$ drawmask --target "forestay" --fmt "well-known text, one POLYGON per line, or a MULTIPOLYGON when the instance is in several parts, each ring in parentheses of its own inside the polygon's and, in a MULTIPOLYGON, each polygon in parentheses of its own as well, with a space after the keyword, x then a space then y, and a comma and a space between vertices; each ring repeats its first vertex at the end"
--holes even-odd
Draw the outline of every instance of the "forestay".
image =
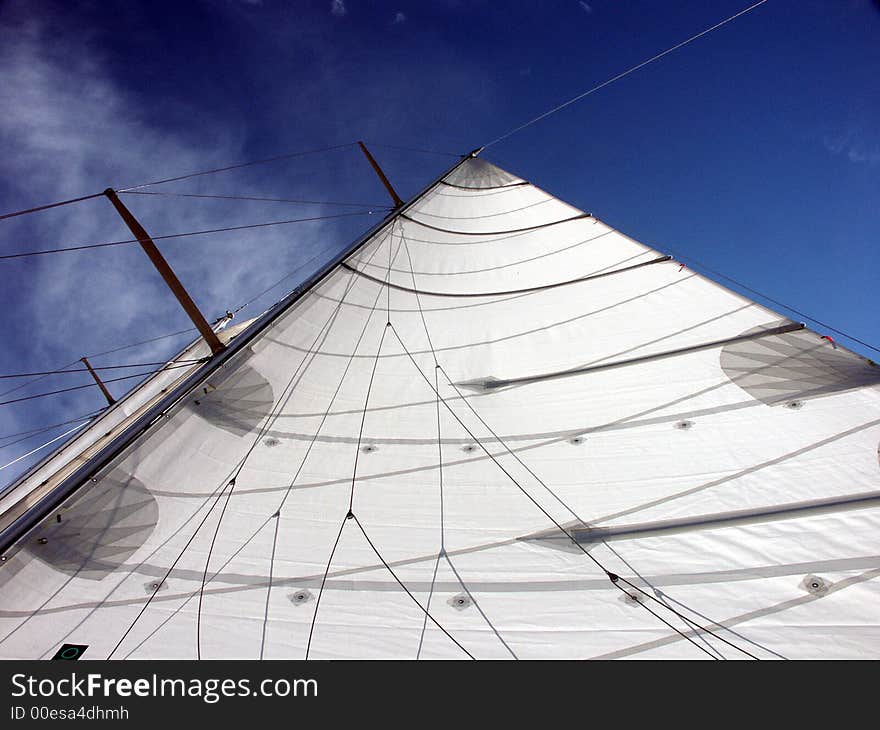
POLYGON ((877 657, 880 653, 878 618, 880 373, 873 363, 716 284, 499 168, 471 156, 388 223, 219 369, 186 394, 175 408, 5 554, 0 569, 0 657, 49 658, 65 643, 88 645, 84 658, 679 658, 877 657))

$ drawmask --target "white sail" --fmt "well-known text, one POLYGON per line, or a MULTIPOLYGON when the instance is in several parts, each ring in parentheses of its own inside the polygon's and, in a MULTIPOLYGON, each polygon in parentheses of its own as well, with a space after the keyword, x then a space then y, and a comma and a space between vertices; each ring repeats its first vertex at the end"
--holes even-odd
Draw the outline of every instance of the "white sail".
MULTIPOLYGON (((880 657, 880 508, 880 368, 808 329, 730 291, 486 161, 470 156, 397 214, 307 291, 228 336, 247 339, 221 367, 192 365, 139 388, 107 428, 95 425, 3 496, 0 528, 9 530, 42 504, 45 517, 5 551, 0 568, 0 658, 49 658, 65 643, 88 646, 84 658, 679 658, 880 657), (130 444, 83 479, 99 449, 122 437, 130 444), (72 479, 79 488, 51 511, 44 504, 72 479), (177 401, 148 425, 141 416, 174 395, 177 401)), ((208 354, 198 342, 179 359, 208 354)))

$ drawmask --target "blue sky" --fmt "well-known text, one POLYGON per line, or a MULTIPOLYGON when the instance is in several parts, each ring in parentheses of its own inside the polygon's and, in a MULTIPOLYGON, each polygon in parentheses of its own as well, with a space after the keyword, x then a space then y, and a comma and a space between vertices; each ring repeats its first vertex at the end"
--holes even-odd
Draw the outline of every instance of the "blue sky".
MULTIPOLYGON (((403 196, 412 195, 453 161, 452 157, 382 148, 381 143, 462 154, 542 112, 744 8, 744 0, 559 0, 546 2, 206 0, 187 2, 60 2, 5 0, 0 15, 0 212, 241 161, 365 139, 403 196)), ((880 4, 872 0, 771 0, 748 15, 488 149, 484 156, 665 253, 699 262, 879 347, 878 296, 880 213, 880 4)), ((104 350, 184 329, 190 325, 136 246, 0 262, 0 306, 3 324, 0 373, 51 369, 104 350)), ((366 216, 171 241, 160 246, 205 313, 212 317, 239 305, 300 265, 303 270, 241 312, 252 317, 279 298, 321 260, 340 250, 373 222, 366 216)), ((192 193, 277 197, 387 205, 384 192, 355 147, 153 188, 192 193)), ((130 196, 125 201, 153 235, 353 211, 367 208, 130 196)), ((105 199, 0 222, 0 253, 129 238, 105 199)), ((0 466, 68 429, 69 425, 14 443, 7 435, 80 416, 103 406, 96 388, 0 407, 0 466)), ((97 364, 161 361, 187 342, 184 335, 98 358, 97 364)), ((39 380, 1 400, 87 382, 74 375, 39 380)), ((0 472, 3 485, 34 459, 28 458, 0 472)), ((834 339, 869 357, 877 354, 836 334, 834 339)), ((20 383, 0 380, 0 393, 20 383)))

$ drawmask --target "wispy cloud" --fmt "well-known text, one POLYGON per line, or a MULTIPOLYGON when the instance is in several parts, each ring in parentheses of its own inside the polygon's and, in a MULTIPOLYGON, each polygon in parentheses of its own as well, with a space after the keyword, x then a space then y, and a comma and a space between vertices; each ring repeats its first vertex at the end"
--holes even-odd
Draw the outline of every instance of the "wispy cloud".
POLYGON ((586 13, 591 14, 593 11, 593 7, 583 0, 579 0, 579 4, 580 6, 586 13))
POLYGON ((404 23, 407 19, 406 15, 401 11, 397 11, 393 19, 392 24, 396 24, 395 25, 404 23))
POLYGON ((823 139, 823 145, 832 154, 845 156, 851 162, 855 164, 864 164, 871 165, 880 164, 880 143, 872 139, 871 135, 867 134, 861 126, 853 125, 843 132, 835 135, 826 135, 823 139))
MULTIPOLYGON (((52 33, 42 21, 30 20, 16 27, 0 30, 0 60, 5 82, 0 88, 0 148, 4 149, 4 209, 79 196, 113 186, 136 184, 171 173, 210 169, 243 158, 242 139, 222 121, 204 122, 202 144, 193 131, 156 126, 141 116, 142 105, 107 74, 107 65, 79 36, 71 41, 52 33)), ((20 372, 60 366, 89 354, 191 326, 138 246, 118 247, 1 262, 0 310, 4 311, 4 344, 0 351, 0 372, 20 372)), ((266 288, 322 250, 322 222, 157 243, 209 320, 266 288)), ((105 200, 98 199, 4 222, 0 244, 4 253, 130 238, 130 234, 105 200)), ((230 205, 148 196, 127 196, 122 199, 154 235, 270 220, 318 216, 329 212, 314 206, 230 205)), ((102 406, 99 394, 93 388, 0 408, 0 436, 77 416, 102 406)), ((266 195, 266 182, 219 175, 179 184, 187 192, 266 195)), ((94 363, 163 361, 187 341, 187 335, 111 356, 94 363)), ((53 376, 8 398, 88 383, 80 376, 53 376)), ((294 278, 241 314, 250 317, 300 282, 294 278)), ((0 453, 0 464, 34 446, 30 442, 0 453)), ((1 473, 0 485, 29 464, 32 458, 1 473)), ((109 386, 118 397, 135 383, 129 381, 109 386)), ((288 182, 290 197, 314 198, 288 182)), ((368 225, 366 219, 352 218, 360 228, 368 225)))
POLYGON ((347 13, 347 9, 344 0, 332 0, 330 10, 333 15, 339 17, 345 16, 347 13))

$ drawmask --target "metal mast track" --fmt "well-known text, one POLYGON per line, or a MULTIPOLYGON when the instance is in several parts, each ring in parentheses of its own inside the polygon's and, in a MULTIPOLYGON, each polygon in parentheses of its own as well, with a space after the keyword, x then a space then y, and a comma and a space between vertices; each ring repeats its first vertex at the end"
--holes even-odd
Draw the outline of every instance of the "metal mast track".
MULTIPOLYGON (((170 391, 101 449, 22 514, 0 528, 0 556, 29 531, 36 526, 140 437, 192 390, 253 341, 258 335, 330 274, 346 259, 368 242, 380 231, 408 210, 447 176, 480 152, 476 150, 467 154, 446 170, 409 201, 399 206, 300 286, 267 311, 195 372, 170 391)), ((7 493, 28 479, 34 471, 33 468, 10 486, 7 493)))

